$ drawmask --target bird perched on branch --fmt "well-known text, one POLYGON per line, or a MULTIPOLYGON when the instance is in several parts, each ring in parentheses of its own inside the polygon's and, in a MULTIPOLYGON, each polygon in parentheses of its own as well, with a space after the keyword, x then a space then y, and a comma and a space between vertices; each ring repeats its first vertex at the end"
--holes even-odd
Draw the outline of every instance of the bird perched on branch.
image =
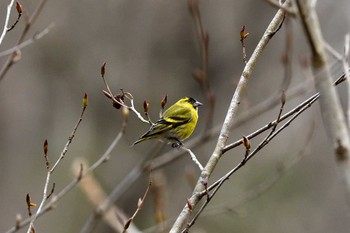
POLYGON ((190 136, 193 132, 196 126, 198 118, 198 106, 204 105, 191 97, 184 97, 179 100, 173 105, 168 108, 160 119, 151 125, 150 129, 136 141, 132 144, 134 145, 146 140, 151 139, 156 139, 165 140, 169 142, 175 142, 171 145, 174 147, 177 147, 183 144, 182 142, 190 136))

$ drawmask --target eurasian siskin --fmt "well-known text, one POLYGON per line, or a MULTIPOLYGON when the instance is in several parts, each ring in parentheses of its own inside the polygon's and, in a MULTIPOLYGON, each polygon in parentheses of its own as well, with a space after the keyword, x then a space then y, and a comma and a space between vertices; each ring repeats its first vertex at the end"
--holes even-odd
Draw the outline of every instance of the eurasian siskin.
POLYGON ((182 145, 182 141, 188 138, 193 132, 196 126, 198 118, 198 107, 203 104, 190 97, 184 97, 179 100, 173 105, 168 108, 164 113, 162 117, 151 126, 149 130, 136 141, 132 144, 134 145, 143 141, 150 139, 156 139, 165 140, 169 142, 175 142, 172 146, 177 146, 182 145))

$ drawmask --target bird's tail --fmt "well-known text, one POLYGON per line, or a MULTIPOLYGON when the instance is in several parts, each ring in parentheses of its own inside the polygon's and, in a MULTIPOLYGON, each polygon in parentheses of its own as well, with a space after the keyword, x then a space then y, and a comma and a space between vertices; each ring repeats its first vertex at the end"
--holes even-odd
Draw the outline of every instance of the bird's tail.
POLYGON ((133 146, 143 141, 149 139, 147 138, 141 138, 139 139, 132 144, 132 146, 133 146))

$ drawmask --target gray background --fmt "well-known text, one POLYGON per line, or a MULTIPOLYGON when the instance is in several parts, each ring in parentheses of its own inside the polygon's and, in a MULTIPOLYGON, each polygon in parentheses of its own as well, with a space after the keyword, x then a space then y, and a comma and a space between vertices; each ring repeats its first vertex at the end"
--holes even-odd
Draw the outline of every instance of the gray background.
MULTIPOLYGON (((25 194, 30 193, 33 201, 39 204, 45 179, 46 170, 41 146, 46 138, 49 142, 49 154, 51 161, 59 156, 80 113, 81 99, 85 92, 89 94, 89 104, 86 114, 66 157, 53 175, 52 181, 56 182, 56 193, 72 180, 71 167, 74 158, 81 157, 92 163, 101 155, 112 141, 120 128, 122 120, 120 112, 113 108, 102 94, 103 84, 100 78, 100 65, 107 61, 107 78, 112 89, 117 92, 121 88, 132 93, 137 107, 142 111, 142 101, 147 98, 151 105, 151 115, 154 120, 157 116, 159 102, 164 94, 168 95, 169 105, 185 95, 189 95, 201 101, 206 100, 200 88, 191 75, 192 70, 200 65, 199 48, 193 22, 189 14, 186 1, 172 1, 142 0, 63 1, 48 1, 29 35, 42 30, 52 22, 56 25, 47 36, 22 50, 22 59, 13 67, 0 84, 0 215, 0 233, 12 227, 17 213, 26 216, 25 194)), ((254 200, 238 205, 234 212, 224 211, 218 214, 201 217, 192 232, 348 232, 349 226, 344 190, 336 164, 319 118, 319 110, 316 104, 227 182, 210 205, 234 206, 260 183, 275 176, 281 163, 290 160, 299 155, 306 140, 310 140, 309 146, 303 154, 303 159, 284 174, 277 183, 254 200), (315 129, 311 140, 306 137, 314 123, 315 129)), ((276 10, 263 1, 251 1, 201 0, 200 6, 203 23, 210 36, 209 59, 209 73, 210 83, 217 99, 214 117, 214 125, 222 123, 236 84, 244 66, 239 39, 239 29, 245 24, 250 35, 246 42, 249 57, 276 10)), ((243 113, 279 89, 283 76, 282 53, 284 49, 285 31, 283 27, 269 44, 255 69, 240 109, 243 113)), ((148 127, 131 114, 126 135, 112 154, 111 160, 97 169, 96 176, 106 191, 111 191, 126 175, 154 144, 146 142, 135 147, 129 147, 148 127)), ((78 232, 92 210, 81 191, 76 188, 58 203, 57 208, 38 220, 35 225, 37 232, 78 232)), ((187 155, 162 170, 166 179, 167 216, 171 218, 179 213, 192 189, 186 178, 186 170, 192 169, 199 174, 187 155)), ((318 11, 325 39, 339 51, 343 50, 343 37, 349 30, 349 2, 344 0, 335 2, 323 0, 318 2, 318 11)), ((307 80, 299 66, 299 58, 308 54, 308 48, 298 20, 293 19, 294 46, 293 53, 293 78, 291 87, 307 80)), ((117 203, 130 215, 134 212, 138 198, 144 193, 148 178, 146 173, 127 191, 117 203)), ((229 142, 237 140, 275 118, 279 108, 279 106, 233 130, 229 142)), ((238 162, 243 155, 243 147, 226 153, 211 180, 223 175, 238 162)), ((152 197, 151 193, 135 222, 140 229, 145 229, 155 224, 152 197)), ((0 49, 5 50, 14 44, 23 27, 23 19, 6 37, 0 49)), ((216 139, 194 151, 204 164, 213 150, 216 139)), ((294 99, 287 99, 286 110, 290 109, 314 92, 312 85, 308 92, 294 99)), ((204 126, 204 117, 207 110, 205 106, 200 111, 200 119, 194 137, 199 135, 204 126)), ((32 13, 39 1, 22 1, 24 10, 32 13)), ((9 1, 0 0, 1 26, 4 21, 5 10, 9 1)), ((332 72, 336 75, 340 73, 340 65, 333 63, 332 72)), ((101 224, 96 232, 110 232, 109 228, 101 224)), ((262 137, 252 140, 253 146, 258 144, 262 137)), ((340 88, 340 92, 346 99, 345 88, 340 88)), ((215 213, 212 209, 204 214, 215 213)), ((17 17, 14 11, 11 20, 17 17)), ((214 210, 224 210, 220 207, 214 210)))

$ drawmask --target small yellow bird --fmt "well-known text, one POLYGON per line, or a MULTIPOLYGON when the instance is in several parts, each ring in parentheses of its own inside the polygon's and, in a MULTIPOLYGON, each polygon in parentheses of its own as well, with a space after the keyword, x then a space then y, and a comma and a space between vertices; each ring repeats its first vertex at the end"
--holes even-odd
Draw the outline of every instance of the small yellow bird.
POLYGON ((203 104, 190 97, 184 97, 179 100, 173 105, 168 108, 164 113, 162 117, 151 126, 149 130, 136 141, 132 144, 134 145, 146 140, 151 139, 165 139, 168 141, 173 141, 173 147, 179 146, 183 144, 182 142, 190 136, 193 132, 196 126, 198 118, 198 107, 203 104))

